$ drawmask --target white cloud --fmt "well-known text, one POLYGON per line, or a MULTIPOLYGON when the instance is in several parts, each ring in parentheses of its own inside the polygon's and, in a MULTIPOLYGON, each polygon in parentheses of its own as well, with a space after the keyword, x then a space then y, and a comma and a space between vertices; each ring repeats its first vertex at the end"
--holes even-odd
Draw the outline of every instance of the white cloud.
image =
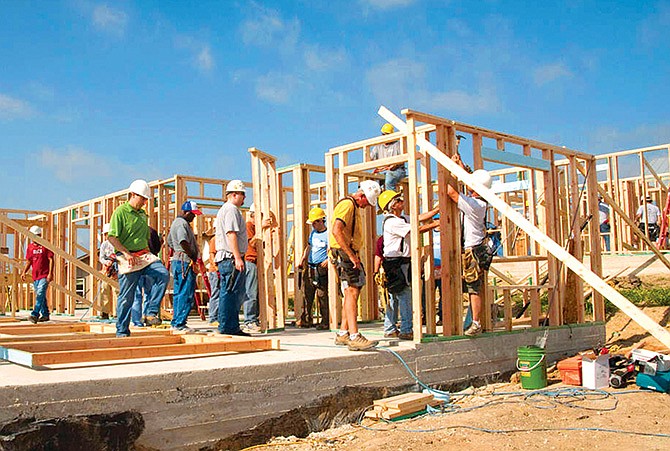
POLYGON ((670 123, 661 123, 659 124, 642 124, 632 129, 625 130, 611 126, 604 126, 598 127, 589 133, 588 137, 589 149, 596 154, 651 146, 670 143, 670 123))
POLYGON ((101 4, 94 7, 92 13, 92 19, 94 27, 99 31, 111 34, 119 37, 124 35, 128 24, 128 16, 124 11, 112 8, 105 4, 101 4))
POLYGON ((538 86, 542 86, 562 78, 572 78, 573 74, 562 62, 558 62, 536 67, 533 71, 533 81, 538 86))
POLYGON ((402 7, 406 7, 414 3, 417 0, 360 0, 363 5, 366 6, 377 9, 384 10, 392 9, 402 7))
POLYGON ((378 65, 368 70, 366 74, 366 80, 370 90, 378 103, 389 105, 395 108, 402 108, 406 107, 437 112, 446 112, 460 114, 493 113, 501 110, 501 104, 494 86, 490 83, 481 82, 477 89, 471 92, 461 89, 454 89, 442 91, 427 89, 426 84, 426 69, 424 65, 409 59, 395 59, 378 65))
POLYGON ((44 148, 37 156, 38 162, 46 169, 52 171, 57 180, 67 184, 74 184, 84 180, 110 179, 121 173, 135 172, 135 169, 125 164, 101 156, 84 149, 72 146, 69 146, 63 149, 49 148, 51 147, 44 148))
POLYGON ((292 94, 299 84, 298 77, 288 74, 270 73, 259 77, 256 80, 255 90, 257 97, 270 103, 277 104, 285 104, 289 102, 292 94))
POLYGON ((202 73, 210 73, 215 68, 216 64, 210 45, 202 42, 192 37, 183 35, 175 37, 175 47, 188 50, 191 55, 191 65, 196 69, 202 73))
POLYGON ((213 69, 214 65, 214 60, 212 56, 210 47, 208 45, 204 45, 198 54, 196 60, 196 65, 201 71, 205 72, 209 72, 213 69))
POLYGON ((243 42, 248 45, 252 45, 260 47, 280 48, 283 51, 293 51, 297 45, 300 32, 300 23, 298 19, 286 20, 282 18, 278 11, 263 7, 256 3, 252 4, 253 17, 243 22, 240 27, 243 42))
POLYGON ((32 116, 34 113, 33 109, 27 102, 13 97, 2 94, 0 94, 0 119, 9 119, 7 120, 22 118, 26 118, 32 116))
POLYGON ((315 71, 323 71, 341 68, 348 64, 348 57, 347 53, 344 49, 330 50, 317 45, 306 47, 304 54, 305 63, 308 68, 315 71))

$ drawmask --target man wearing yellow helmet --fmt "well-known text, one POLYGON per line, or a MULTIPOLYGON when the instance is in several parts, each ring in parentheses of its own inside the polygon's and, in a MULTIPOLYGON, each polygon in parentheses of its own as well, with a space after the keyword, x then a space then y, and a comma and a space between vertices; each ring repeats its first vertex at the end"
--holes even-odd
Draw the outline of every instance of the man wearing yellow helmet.
MULTIPOLYGON (((395 164, 384 166, 374 169, 373 173, 385 173, 385 179, 384 188, 390 190, 397 190, 398 183, 407 176, 404 163, 395 164)), ((374 160, 392 157, 393 156, 401 155, 402 151, 401 145, 399 140, 393 140, 395 141, 380 144, 373 146, 370 150, 370 159, 374 160)), ((389 123, 382 125, 381 132, 383 135, 392 134, 395 128, 389 123)))
MULTIPOLYGON (((379 207, 385 214, 383 225, 383 260, 382 265, 386 275, 386 285, 390 298, 385 312, 384 327, 384 337, 413 340, 412 312, 411 271, 410 248, 410 219, 403 214, 404 206, 404 200, 400 193, 390 190, 385 190, 379 197, 379 207), (400 313, 401 323, 399 331, 397 327, 398 313, 400 313)), ((419 221, 423 222, 432 218, 440 211, 438 206, 419 216, 419 221)), ((419 226, 419 232, 423 233, 439 226, 438 220, 419 226)))
POLYGON ((320 323, 315 327, 319 330, 327 330, 329 326, 328 281, 328 234, 325 220, 326 216, 325 211, 319 207, 314 207, 309 211, 307 224, 311 224, 313 229, 309 235, 308 242, 298 267, 301 271, 307 263, 306 276, 303 281, 303 285, 305 300, 301 317, 301 324, 305 327, 312 327, 313 323, 312 313, 315 295, 317 299, 319 311, 321 318, 320 323))

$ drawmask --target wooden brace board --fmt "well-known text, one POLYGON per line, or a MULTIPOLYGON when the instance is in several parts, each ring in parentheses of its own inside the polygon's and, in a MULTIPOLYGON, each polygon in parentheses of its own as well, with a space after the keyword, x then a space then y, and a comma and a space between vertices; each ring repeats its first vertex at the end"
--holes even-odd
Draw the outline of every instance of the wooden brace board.
MULTIPOLYGON (((559 260, 563 261, 565 265, 607 299, 613 303, 627 315, 666 346, 670 347, 670 333, 653 320, 598 276, 587 268, 579 261, 496 195, 492 190, 479 183, 477 179, 467 172, 427 140, 417 135, 417 145, 460 180, 480 194, 489 204, 531 236, 540 245, 559 260)), ((407 133, 413 132, 403 120, 399 118, 382 105, 378 112, 384 119, 393 125, 400 131, 407 133)))

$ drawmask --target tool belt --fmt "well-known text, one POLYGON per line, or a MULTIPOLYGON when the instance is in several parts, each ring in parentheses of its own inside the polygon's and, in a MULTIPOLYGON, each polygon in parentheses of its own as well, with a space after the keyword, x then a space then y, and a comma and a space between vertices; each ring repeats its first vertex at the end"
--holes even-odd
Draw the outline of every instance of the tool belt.
POLYGON ((117 253, 118 271, 120 275, 121 275, 142 270, 153 263, 159 261, 158 257, 150 252, 148 248, 139 251, 131 252, 130 253, 135 259, 135 263, 131 265, 131 264, 122 253, 117 253))
POLYGON ((323 288, 327 287, 328 283, 328 268, 322 268, 319 263, 315 264, 311 263, 308 263, 307 270, 307 277, 311 282, 313 286, 319 288, 323 288))
POLYGON ((402 291, 411 284, 411 276, 410 265, 411 259, 408 257, 393 257, 389 258, 384 258, 382 265, 383 266, 386 278, 386 289, 392 294, 396 294, 402 291))

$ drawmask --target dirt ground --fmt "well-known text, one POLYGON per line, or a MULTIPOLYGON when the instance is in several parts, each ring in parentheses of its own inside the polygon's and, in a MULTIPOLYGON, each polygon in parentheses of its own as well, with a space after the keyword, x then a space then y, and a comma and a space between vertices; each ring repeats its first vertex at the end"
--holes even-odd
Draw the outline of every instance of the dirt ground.
MULTIPOLYGON (((502 383, 464 390, 462 397, 452 393, 453 412, 388 423, 366 419, 359 425, 347 425, 312 434, 306 438, 279 437, 266 444, 253 447, 268 450, 392 450, 499 449, 519 450, 534 447, 563 450, 604 449, 670 450, 670 395, 648 391, 640 391, 633 381, 623 389, 608 389, 601 393, 582 391, 581 387, 572 387, 561 384, 559 372, 549 371, 549 396, 530 396, 516 382, 502 383)), ((608 345, 616 345, 622 354, 634 347, 658 350, 665 348, 658 341, 623 314, 617 313, 607 323, 608 345)), ((652 307, 642 309, 646 314, 667 329, 670 307, 652 307)), ((641 278, 645 286, 670 286, 670 280, 666 277, 641 278)))

